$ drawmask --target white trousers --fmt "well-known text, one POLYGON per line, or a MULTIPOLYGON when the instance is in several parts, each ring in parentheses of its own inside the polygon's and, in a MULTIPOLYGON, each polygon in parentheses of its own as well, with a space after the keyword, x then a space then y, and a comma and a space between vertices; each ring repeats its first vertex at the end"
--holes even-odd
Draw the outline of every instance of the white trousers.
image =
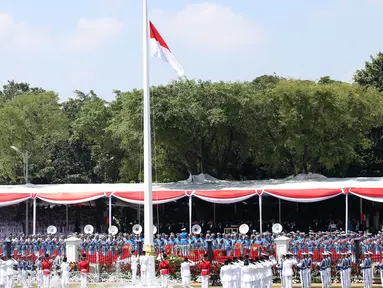
POLYGON ((18 278, 19 284, 24 288, 28 288, 27 279, 27 271, 25 270, 21 270, 18 278))
POLYGON ((284 276, 283 278, 284 288, 292 288, 292 276, 284 276))
POLYGON ((331 268, 327 268, 326 270, 326 274, 327 280, 326 278, 327 282, 327 287, 332 287, 331 272, 331 268))
POLYGON ((134 285, 137 281, 136 282, 137 276, 137 266, 132 266, 132 282, 134 285))
POLYGON ((14 282, 13 275, 7 275, 5 279, 5 287, 8 288, 13 288, 14 286, 14 282))
POLYGON ((146 278, 147 275, 146 270, 142 271, 141 269, 141 284, 142 286, 146 286, 147 284, 147 278, 146 280, 147 276, 146 278))
POLYGON ((346 270, 341 270, 339 271, 340 275, 341 283, 342 288, 347 288, 347 281, 346 270))
POLYGON ((320 271, 322 286, 322 288, 327 288, 327 280, 326 271, 322 270, 320 271))
POLYGON ((201 288, 208 288, 209 286, 209 276, 201 276, 202 282, 201 288))
POLYGON ((42 287, 47 288, 49 288, 50 280, 50 275, 43 275, 43 283, 42 287))
POLYGON ((167 288, 168 286, 168 276, 167 274, 165 275, 160 275, 161 285, 162 288, 167 288))
POLYGON ((61 285, 62 283, 62 288, 67 288, 69 285, 70 280, 70 276, 69 272, 66 272, 62 274, 61 285))
POLYGON ((80 275, 81 277, 81 288, 87 288, 88 284, 88 281, 87 274, 82 274, 80 275))
POLYGON ((300 279, 300 280, 302 288, 306 288, 306 279, 305 270, 301 270, 299 271, 300 279))
POLYGON ((307 278, 306 276, 307 281, 306 279, 307 283, 307 287, 311 287, 311 269, 307 269, 307 276, 306 274, 307 278))
POLYGON ((37 271, 36 282, 37 280, 37 286, 40 287, 42 285, 43 281, 43 273, 41 269, 37 271))
POLYGON ((243 282, 242 285, 243 288, 251 288, 254 286, 252 284, 254 283, 250 282, 243 282))
MULTIPOLYGON (((191 285, 191 277, 189 276, 183 276, 182 279, 182 284, 184 288, 189 288, 191 285)), ((225 286, 228 287, 230 286, 225 286)))
POLYGON ((371 288, 372 286, 372 281, 370 280, 372 280, 370 276, 369 269, 364 269, 363 271, 363 275, 364 287, 367 288, 371 288))

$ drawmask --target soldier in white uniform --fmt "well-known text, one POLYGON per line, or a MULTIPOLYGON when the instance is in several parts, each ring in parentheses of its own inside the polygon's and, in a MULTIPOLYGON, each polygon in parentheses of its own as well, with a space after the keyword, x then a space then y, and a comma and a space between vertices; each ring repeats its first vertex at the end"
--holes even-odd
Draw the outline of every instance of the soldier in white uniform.
POLYGON ((307 287, 306 282, 307 278, 306 274, 307 264, 306 257, 306 253, 302 253, 302 257, 303 257, 297 265, 297 266, 299 269, 300 280, 302 288, 306 288, 307 287))
POLYGON ((139 258, 136 256, 134 251, 132 251, 132 255, 130 259, 131 263, 132 277, 132 284, 136 284, 137 275, 137 271, 139 258))
POLYGON ((4 262, 1 258, 0 260, 0 287, 4 287, 5 285, 6 271, 5 260, 4 262))
POLYGON ((328 254, 324 252, 323 254, 322 252, 322 259, 320 263, 317 263, 317 265, 320 271, 322 286, 322 288, 327 288, 328 286, 326 273, 327 267, 327 263, 326 254, 328 254))
POLYGON ((142 286, 146 286, 147 285, 147 281, 148 263, 148 258, 145 254, 145 251, 143 251, 142 254, 142 256, 140 256, 140 262, 141 280, 141 284, 142 286))
POLYGON ((345 258, 345 253, 341 253, 342 258, 338 260, 337 267, 339 271, 341 280, 341 284, 342 288, 346 288, 348 287, 347 282, 347 262, 345 258))
POLYGON ((332 287, 331 271, 332 259, 331 257, 332 253, 330 252, 328 252, 327 255, 326 278, 327 276, 327 287, 332 287))
POLYGON ((372 287, 372 283, 373 275, 372 267, 373 265, 371 255, 372 257, 372 252, 368 252, 367 258, 368 260, 368 266, 369 266, 368 270, 369 278, 368 276, 369 280, 369 287, 372 287))
POLYGON ((14 286, 14 276, 16 271, 15 270, 15 265, 17 265, 17 262, 12 258, 8 258, 5 263, 6 269, 6 282, 5 284, 6 288, 13 288, 14 286))
POLYGON ((287 252, 286 259, 283 263, 282 270, 282 274, 284 286, 284 288, 292 288, 292 278, 294 273, 293 272, 293 266, 298 264, 296 260, 292 258, 292 254, 287 252))
MULTIPOLYGON (((188 259, 186 258, 184 258, 184 262, 181 265, 181 275, 182 283, 184 287, 184 288, 188 288, 191 287, 191 275, 190 268, 191 264, 190 264, 188 259)), ((222 270, 223 266, 221 269, 222 270)), ((222 277, 221 280, 222 282, 222 277)))
POLYGON ((285 288, 283 280, 282 272, 283 268, 283 263, 286 259, 286 255, 284 252, 281 256, 281 260, 280 258, 281 263, 278 263, 276 267, 279 272, 279 274, 281 281, 281 287, 285 288))
POLYGON ((370 278, 370 274, 369 272, 370 266, 370 262, 368 258, 368 252, 364 253, 364 257, 363 261, 360 265, 361 269, 362 267, 364 285, 365 288, 371 288, 372 286, 372 282, 370 278))
MULTIPOLYGON (((273 266, 277 263, 276 262, 274 258, 266 260, 267 265, 266 270, 266 288, 271 288, 272 286, 272 275, 273 277, 272 266, 273 266)), ((268 256, 267 257, 268 259, 268 256)))
POLYGON ((62 283, 62 288, 65 288, 69 286, 70 278, 70 274, 71 268, 69 264, 68 262, 67 264, 67 259, 68 258, 64 257, 62 262, 60 266, 62 273, 62 278, 61 285, 62 283))
POLYGON ((241 287, 246 288, 252 288, 252 274, 253 272, 250 266, 248 261, 244 261, 244 264, 242 268, 241 266, 241 277, 242 283, 241 287))
POLYGON ((312 260, 313 253, 311 252, 308 253, 307 266, 307 287, 311 287, 311 273, 313 261, 312 260))

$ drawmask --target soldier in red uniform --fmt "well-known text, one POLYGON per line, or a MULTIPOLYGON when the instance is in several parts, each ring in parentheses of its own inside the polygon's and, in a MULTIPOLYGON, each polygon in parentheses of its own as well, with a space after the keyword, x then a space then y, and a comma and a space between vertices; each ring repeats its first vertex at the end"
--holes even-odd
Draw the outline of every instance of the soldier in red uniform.
POLYGON ((89 272, 89 266, 90 268, 89 262, 86 257, 86 256, 85 252, 82 256, 82 260, 79 262, 78 267, 80 271, 81 279, 81 288, 87 288, 88 281, 87 276, 89 272))
POLYGON ((208 288, 209 286, 209 279, 211 267, 211 264, 209 260, 208 262, 208 255, 206 254, 204 254, 204 258, 200 264, 199 267, 201 271, 202 286, 200 287, 204 288, 208 288))
POLYGON ((48 254, 46 254, 41 266, 43 274, 43 287, 46 288, 50 287, 50 277, 52 269, 52 263, 48 254))
POLYGON ((169 261, 167 260, 167 256, 165 253, 162 255, 162 259, 160 263, 159 264, 158 271, 159 269, 161 280, 161 287, 165 288, 168 287, 168 280, 170 265, 169 261))

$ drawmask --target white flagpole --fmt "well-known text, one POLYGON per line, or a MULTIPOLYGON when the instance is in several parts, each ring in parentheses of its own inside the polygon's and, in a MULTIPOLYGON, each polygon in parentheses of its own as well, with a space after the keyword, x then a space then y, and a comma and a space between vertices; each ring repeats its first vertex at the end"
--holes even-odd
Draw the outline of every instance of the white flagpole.
POLYGON ((147 7, 147 0, 143 0, 143 84, 144 120, 144 172, 144 241, 145 251, 148 253, 153 253, 153 216, 152 193, 152 172, 151 149, 151 131, 150 108, 149 63, 149 49, 148 45, 149 37, 149 25, 147 7))

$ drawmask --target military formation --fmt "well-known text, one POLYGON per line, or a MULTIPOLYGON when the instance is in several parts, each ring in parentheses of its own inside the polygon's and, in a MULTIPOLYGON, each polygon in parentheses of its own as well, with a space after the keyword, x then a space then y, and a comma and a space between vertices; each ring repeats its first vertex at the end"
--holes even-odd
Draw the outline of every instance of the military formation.
MULTIPOLYGON (((183 266, 192 265, 203 265, 204 255, 208 252, 210 244, 213 254, 213 260, 224 263, 220 274, 223 287, 267 287, 272 280, 274 265, 282 283, 282 287, 287 288, 291 287, 293 276, 298 274, 303 288, 311 287, 312 270, 319 270, 323 287, 331 287, 331 268, 335 266, 340 276, 342 287, 346 288, 351 286, 351 267, 357 265, 361 271, 366 288, 372 283, 373 263, 381 260, 383 234, 380 232, 375 235, 360 232, 356 233, 344 233, 340 231, 328 232, 294 232, 275 234, 266 232, 261 234, 254 231, 247 234, 233 233, 197 233, 191 234, 184 231, 178 233, 154 235, 154 247, 157 255, 169 255, 174 254, 187 259, 183 266), (285 255, 280 259, 279 264, 275 262, 276 255, 275 239, 283 234, 291 239, 285 255), (357 240, 360 244, 361 260, 357 263, 355 257, 355 245, 357 240)), ((29 287, 34 283, 42 288, 48 280, 58 274, 64 283, 69 283, 69 278, 72 268, 66 260, 65 236, 47 235, 39 235, 27 237, 23 235, 14 236, 0 240, 1 247, 0 274, 0 287, 14 287, 9 283, 19 283, 23 287, 29 287), (44 270, 44 265, 49 267, 44 270)), ((121 233, 111 234, 91 233, 75 234, 70 235, 81 239, 80 252, 88 263, 116 263, 119 259, 131 264, 132 275, 133 281, 137 281, 138 266, 141 272, 140 279, 145 279, 142 269, 145 265, 145 258, 142 254, 142 245, 144 238, 141 233, 121 233)), ((166 287, 167 279, 167 268, 159 269, 160 276, 166 287)), ((377 267, 383 276, 383 263, 378 263, 377 267)), ((185 275, 189 274, 186 269, 184 273, 183 282, 190 283, 185 275)), ((163 259, 163 267, 166 267, 166 259, 163 259)), ((84 283, 85 275, 82 279, 84 283)))
POLYGON ((257 287, 270 288, 272 287, 273 279, 273 273, 272 268, 276 263, 275 259, 266 255, 267 254, 262 254, 260 258, 257 260, 250 259, 249 256, 239 259, 235 258, 226 260, 221 268, 220 273, 220 278, 223 288, 232 288, 236 287, 251 288, 257 287))

